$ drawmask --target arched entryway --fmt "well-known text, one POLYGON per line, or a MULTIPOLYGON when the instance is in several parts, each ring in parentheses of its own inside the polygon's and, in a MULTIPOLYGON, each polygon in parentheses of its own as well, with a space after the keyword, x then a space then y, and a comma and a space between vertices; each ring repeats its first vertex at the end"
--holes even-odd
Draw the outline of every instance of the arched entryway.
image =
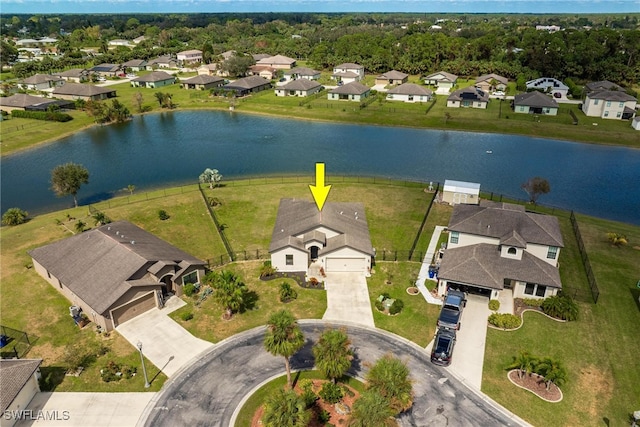
POLYGON ((309 248, 310 254, 310 259, 313 260, 317 260, 319 251, 319 247, 317 246, 312 246, 309 248))
POLYGON ((164 297, 168 295, 170 293, 174 293, 175 291, 173 288, 172 280, 170 275, 166 275, 162 277, 160 281, 162 290, 162 296, 164 297))

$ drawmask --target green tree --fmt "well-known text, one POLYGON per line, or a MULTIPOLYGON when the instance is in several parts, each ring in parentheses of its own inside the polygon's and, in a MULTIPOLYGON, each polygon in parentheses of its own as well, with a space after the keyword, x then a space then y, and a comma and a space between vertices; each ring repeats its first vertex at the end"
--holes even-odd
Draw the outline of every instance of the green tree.
POLYGON ((217 169, 213 169, 207 168, 199 177, 199 182, 208 184, 210 189, 214 189, 214 186, 218 186, 222 178, 222 176, 217 169))
POLYGON ((511 365, 508 366, 508 369, 519 369, 518 376, 522 379, 525 375, 533 372, 534 368, 538 361, 537 358, 526 351, 521 351, 517 357, 514 357, 514 360, 511 365))
POLYGON ((335 384, 337 379, 343 376, 351 366, 354 355, 351 346, 351 342, 344 330, 330 329, 323 332, 318 341, 313 347, 312 351, 315 358, 315 365, 321 373, 335 384))
POLYGON ((542 310, 548 315, 557 318, 569 321, 577 320, 579 309, 575 301, 570 297, 566 295, 555 295, 545 299, 541 306, 542 310))
POLYGON ((361 394, 359 399, 354 402, 352 414, 348 422, 349 427, 392 426, 396 426, 397 424, 393 417, 395 412, 390 408, 389 401, 376 391, 370 390, 366 390, 361 394))
POLYGON ((391 355, 387 354, 381 358, 374 364, 366 375, 367 389, 378 393, 388 400, 391 409, 397 414, 408 409, 412 406, 413 393, 412 382, 409 376, 409 369, 401 360, 391 355))
POLYGON ((210 272, 205 278, 205 282, 209 284, 214 290, 214 299, 225 309, 225 318, 230 319, 235 311, 240 310, 245 304, 248 291, 247 287, 236 275, 229 271, 225 270, 220 272, 210 272))
POLYGON ((290 388, 292 387, 290 362, 289 359, 304 346, 305 340, 302 332, 298 325, 295 317, 287 310, 281 310, 272 314, 267 323, 267 330, 265 335, 264 344, 267 351, 274 355, 284 357, 287 376, 287 383, 290 388))
POLYGON ((28 212, 25 211, 19 208, 10 208, 2 215, 2 224, 6 225, 13 226, 25 223, 28 217, 28 212))
POLYGON ((534 177, 529 179, 521 185, 521 188, 527 193, 532 204, 536 204, 537 200, 540 195, 550 193, 550 187, 549 183, 546 179, 539 177, 534 177))
POLYGON ((78 207, 77 194, 82 185, 89 183, 89 171, 82 165, 70 162, 63 165, 59 165, 52 170, 51 177, 52 190, 60 197, 69 195, 73 196, 75 207, 78 207))
POLYGON ((93 219, 95 220, 95 226, 99 226, 110 223, 113 221, 105 214, 102 212, 98 211, 93 215, 93 219))
POLYGON ((546 389, 549 390, 552 382, 558 386, 563 385, 567 379, 567 370, 563 367, 559 361, 547 357, 540 360, 536 367, 536 372, 540 375, 544 377, 546 385, 546 389))
POLYGON ((279 389, 274 393, 267 397, 264 407, 264 413, 262 419, 263 424, 267 427, 306 427, 311 419, 311 412, 306 409, 306 404, 303 398, 297 395, 295 391, 279 389))
POLYGON ((288 302, 297 298, 298 295, 296 290, 292 288, 290 284, 286 282, 282 282, 280 286, 279 293, 279 298, 281 302, 288 302))

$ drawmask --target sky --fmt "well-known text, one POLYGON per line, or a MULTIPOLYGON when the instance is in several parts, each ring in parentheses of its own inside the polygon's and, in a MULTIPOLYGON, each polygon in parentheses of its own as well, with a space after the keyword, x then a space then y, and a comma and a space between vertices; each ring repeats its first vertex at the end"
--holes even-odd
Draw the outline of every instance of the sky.
POLYGON ((447 0, 0 0, 0 12, 3 16, 7 14, 74 13, 206 13, 241 12, 386 12, 438 13, 529 13, 533 14, 550 13, 640 13, 640 0, 447 0))

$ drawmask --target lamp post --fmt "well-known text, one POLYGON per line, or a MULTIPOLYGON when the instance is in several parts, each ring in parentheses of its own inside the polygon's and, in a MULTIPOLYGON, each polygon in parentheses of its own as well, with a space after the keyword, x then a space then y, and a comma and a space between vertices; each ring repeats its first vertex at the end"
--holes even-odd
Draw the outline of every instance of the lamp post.
POLYGON ((145 365, 142 350, 142 342, 138 340, 137 345, 140 354, 142 367, 145 381, 145 388, 149 388, 150 386, 148 379, 145 365))

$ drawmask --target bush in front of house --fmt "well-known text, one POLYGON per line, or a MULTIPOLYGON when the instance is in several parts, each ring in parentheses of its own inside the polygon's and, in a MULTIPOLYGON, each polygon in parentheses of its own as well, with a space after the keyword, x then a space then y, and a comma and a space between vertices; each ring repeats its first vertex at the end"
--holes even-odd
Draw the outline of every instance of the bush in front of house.
POLYGON ((525 298, 522 300, 525 305, 532 307, 541 307, 544 301, 544 299, 532 298, 525 298))
POLYGON ((286 282, 282 282, 280 285, 279 296, 281 302, 285 302, 285 303, 293 300, 297 298, 298 295, 296 290, 292 288, 290 284, 286 282))
POLYGON ((183 321, 188 321, 192 319, 193 317, 193 313, 191 312, 183 312, 180 316, 183 321))
POLYGON ((543 302, 541 306, 544 313, 552 317, 568 321, 572 321, 577 320, 579 309, 577 304, 571 297, 564 295, 557 295, 546 298, 543 302))
POLYGON ((396 299, 389 308, 389 313, 390 315, 394 315, 400 313, 404 307, 404 304, 402 300, 398 299, 396 299))
POLYGON ((521 318, 515 315, 506 313, 494 313, 490 315, 488 320, 490 324, 499 328, 508 329, 514 329, 519 327, 522 322, 521 318))
POLYGON ((183 288, 183 292, 187 297, 191 297, 192 296, 197 292, 196 287, 195 285, 191 283, 187 283, 183 288))
POLYGON ((493 311, 497 311, 500 307, 500 302, 497 300, 493 299, 489 301, 489 309, 493 311))

